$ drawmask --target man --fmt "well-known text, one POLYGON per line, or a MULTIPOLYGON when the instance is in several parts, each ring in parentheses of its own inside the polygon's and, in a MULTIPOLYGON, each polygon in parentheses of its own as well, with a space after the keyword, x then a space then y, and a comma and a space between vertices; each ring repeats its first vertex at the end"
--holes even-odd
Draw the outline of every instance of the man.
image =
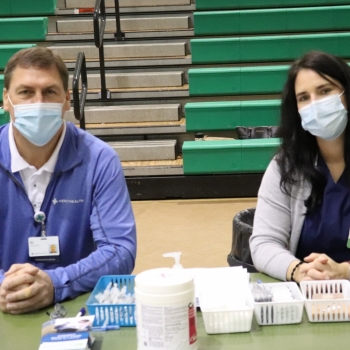
POLYGON ((4 73, 5 87, 3 93, 3 108, 10 113, 11 123, 0 128, 0 309, 6 313, 18 314, 33 311, 92 290, 100 276, 111 274, 130 274, 134 266, 136 251, 136 229, 129 196, 120 162, 114 150, 103 142, 63 120, 64 113, 70 109, 70 96, 68 88, 68 72, 61 58, 45 48, 32 48, 19 51, 9 60, 4 73), (56 245, 56 253, 50 253, 51 245, 56 245))

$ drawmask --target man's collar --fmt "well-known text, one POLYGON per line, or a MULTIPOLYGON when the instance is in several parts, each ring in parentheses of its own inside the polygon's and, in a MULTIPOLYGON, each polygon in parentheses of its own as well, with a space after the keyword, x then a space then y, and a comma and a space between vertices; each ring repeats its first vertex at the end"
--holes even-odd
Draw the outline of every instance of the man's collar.
MULTIPOLYGON (((9 141, 9 145, 11 157, 11 169, 12 173, 13 173, 29 168, 30 166, 22 157, 19 153, 14 139, 13 132, 13 125, 10 121, 9 130, 9 135, 8 133, 9 141)), ((40 169, 53 173, 57 162, 59 152, 61 148, 66 132, 66 124, 63 120, 63 129, 61 135, 57 144, 54 151, 49 159, 40 169)))

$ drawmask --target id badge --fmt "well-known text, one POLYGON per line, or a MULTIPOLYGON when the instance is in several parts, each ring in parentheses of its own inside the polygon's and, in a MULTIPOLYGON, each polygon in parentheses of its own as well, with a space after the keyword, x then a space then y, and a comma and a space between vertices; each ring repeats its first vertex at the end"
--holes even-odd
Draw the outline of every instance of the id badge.
POLYGON ((44 237, 30 237, 28 240, 28 245, 29 257, 36 262, 44 262, 55 263, 60 262, 60 258, 59 237, 57 236, 48 236, 44 237))

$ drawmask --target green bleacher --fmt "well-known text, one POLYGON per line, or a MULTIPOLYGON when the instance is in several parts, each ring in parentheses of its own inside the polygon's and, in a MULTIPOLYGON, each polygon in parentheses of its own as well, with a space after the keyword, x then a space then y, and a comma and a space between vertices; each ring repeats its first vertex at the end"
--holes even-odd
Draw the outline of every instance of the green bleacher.
POLYGON ((215 68, 189 69, 189 82, 190 96, 232 95, 253 94, 273 94, 281 92, 286 79, 289 66, 285 65, 277 66, 263 66, 245 67, 223 68, 215 68))
MULTIPOLYGON (((280 94, 286 80, 289 63, 310 50, 321 50, 346 58, 350 58, 350 1, 323 0, 239 0, 235 1, 221 0, 197 0, 194 16, 194 29, 196 38, 191 40, 192 63, 211 65, 211 67, 190 69, 188 73, 190 97, 200 97, 211 96, 216 99, 222 95, 222 101, 189 103, 185 104, 186 132, 206 132, 209 136, 212 131, 234 131, 237 126, 271 126, 279 124, 280 100, 262 100, 260 96, 271 94, 280 94), (225 101, 225 96, 245 96, 241 101, 225 101), (240 64, 240 66, 221 66, 224 64, 240 64)), ((183 146, 184 171, 185 175, 254 172, 263 172, 279 146, 280 139, 254 139, 247 140, 186 141, 183 146)))
POLYGON ((252 37, 192 39, 191 41, 192 63, 197 64, 220 63, 251 62, 288 61, 298 58, 307 51, 312 50, 316 50, 325 51, 345 58, 350 56, 350 33, 328 33, 324 34, 288 35, 276 36, 256 36, 252 37))
POLYGON ((0 18, 0 42, 15 42, 38 41, 43 41, 45 40, 48 28, 48 17, 25 17, 23 18, 0 18))
POLYGON ((8 45, 0 45, 0 68, 2 71, 5 67, 10 57, 20 50, 23 49, 33 47, 37 45, 33 44, 10 44, 8 45))
POLYGON ((24 16, 45 15, 54 15, 56 7, 57 0, 3 0, 0 7, 0 17, 9 16, 24 16))
POLYGON ((2 109, 0 109, 0 126, 9 122, 9 114, 2 109))
POLYGON ((186 175, 195 174, 219 174, 237 172, 261 172, 265 170, 268 164, 275 153, 281 140, 274 138, 269 139, 235 140, 205 141, 186 141, 183 145, 184 172, 186 175))
POLYGON ((279 121, 280 100, 256 100, 254 101, 201 102, 193 103, 188 103, 185 105, 186 125, 186 131, 189 132, 233 130, 238 126, 244 125, 249 126, 278 125, 279 121))
POLYGON ((303 6, 338 5, 349 4, 349 0, 214 0, 196 0, 196 10, 217 10, 240 9, 259 8, 292 7, 303 6))
MULTIPOLYGON (((7 0, 2 2, 0 9, 0 37, 0 66, 0 70, 3 71, 10 57, 19 50, 32 47, 37 45, 29 42, 44 41, 48 30, 48 17, 35 17, 42 15, 54 15, 56 7, 57 0, 7 0)), ((9 122, 9 115, 0 108, 0 125, 4 124, 9 122)), ((0 90, 2 91, 4 87, 4 76, 0 74, 0 90)), ((2 103, 2 93, 0 93, 0 100, 2 103)))
POLYGON ((350 29, 350 6, 321 6, 323 7, 290 8, 286 9, 282 8, 274 9, 245 10, 231 11, 216 11, 194 12, 194 27, 195 35, 201 36, 206 35, 214 36, 215 35, 249 34, 276 33, 318 31, 326 31, 345 30, 350 29))

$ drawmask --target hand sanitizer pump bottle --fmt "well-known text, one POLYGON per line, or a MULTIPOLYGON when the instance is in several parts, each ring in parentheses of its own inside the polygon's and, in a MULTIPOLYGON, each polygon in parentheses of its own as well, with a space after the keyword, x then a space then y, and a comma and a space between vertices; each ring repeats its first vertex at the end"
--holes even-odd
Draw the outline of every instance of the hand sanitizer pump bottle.
POLYGON ((163 254, 164 257, 172 257, 176 260, 173 268, 162 268, 145 271, 137 275, 135 279, 135 293, 137 316, 137 326, 138 350, 158 350, 162 349, 173 350, 198 350, 195 293, 193 276, 183 269, 180 263, 180 252, 163 254))

